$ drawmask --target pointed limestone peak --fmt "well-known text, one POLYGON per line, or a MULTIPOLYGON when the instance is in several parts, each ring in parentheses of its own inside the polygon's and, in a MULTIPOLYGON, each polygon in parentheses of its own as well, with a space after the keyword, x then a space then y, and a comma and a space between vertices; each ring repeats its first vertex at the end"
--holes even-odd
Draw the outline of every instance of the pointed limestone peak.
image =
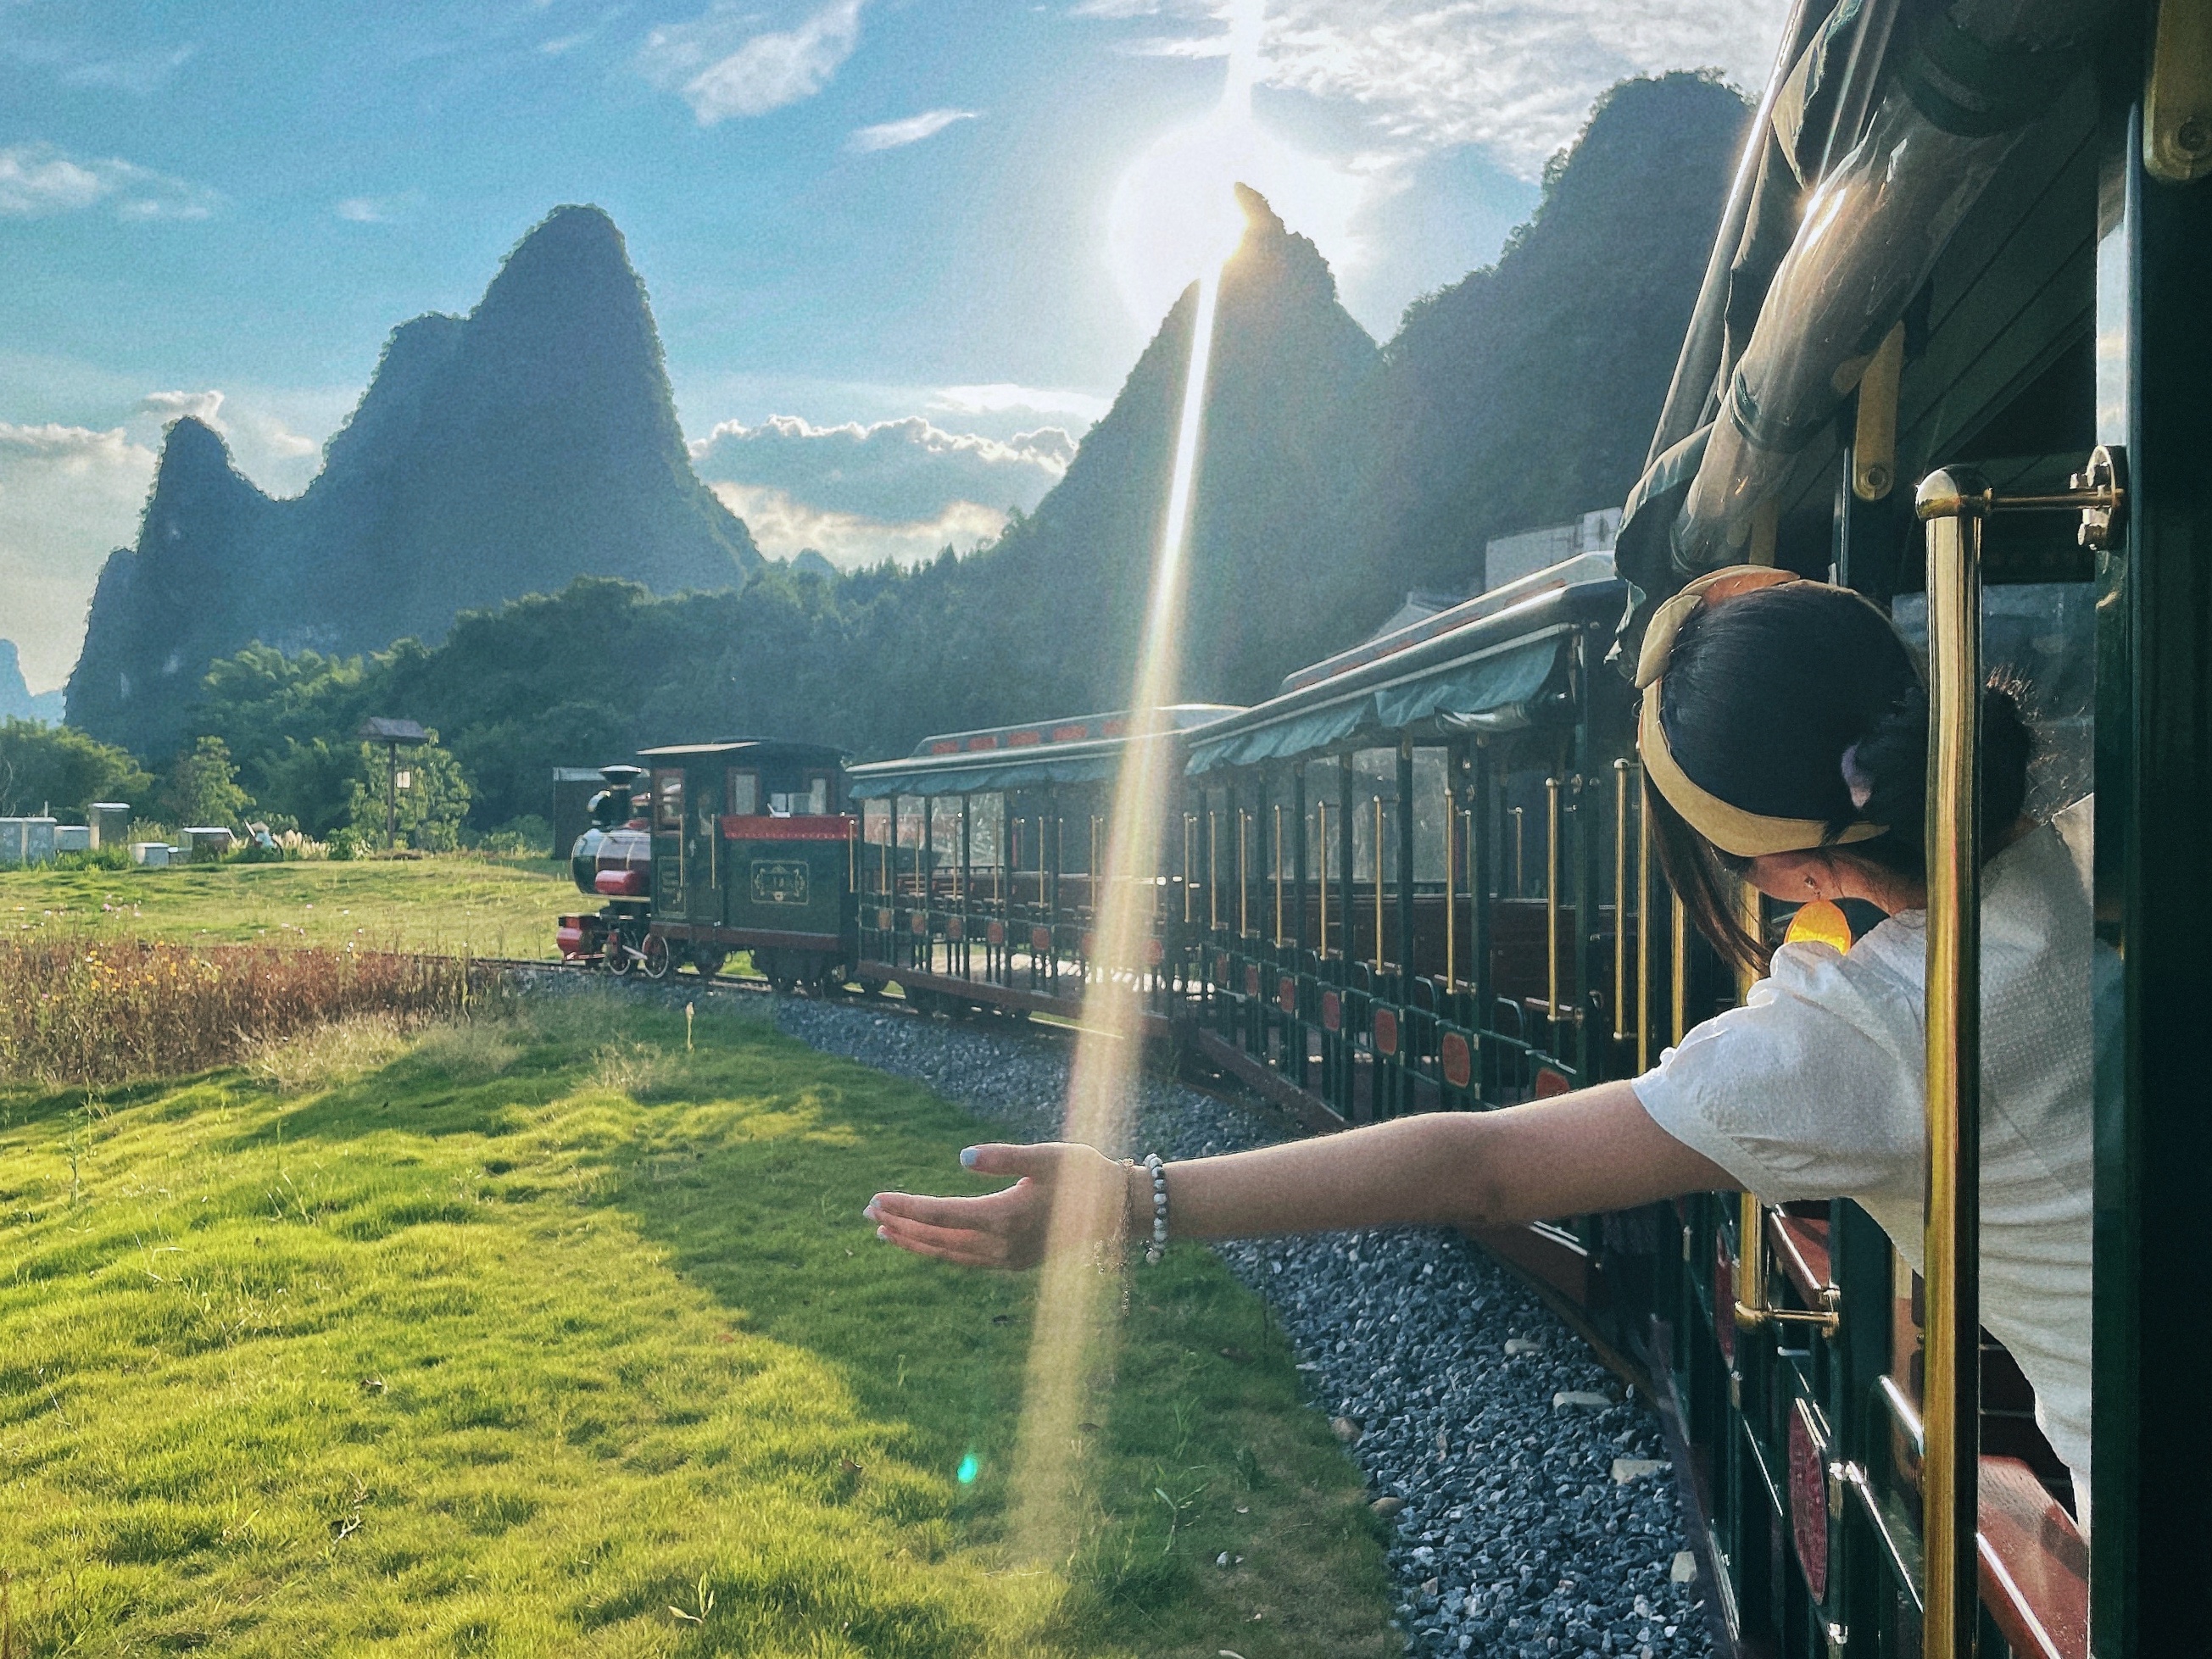
POLYGON ((1334 273, 1311 239, 1291 230, 1261 191, 1240 182, 1234 186, 1237 204, 1247 226, 1237 249, 1224 270, 1224 293, 1286 285, 1311 301, 1334 306, 1339 298, 1334 273))
POLYGON ((147 514, 146 526, 169 522, 177 512, 224 506, 245 498, 262 499, 260 491, 237 470, 223 438, 207 423, 195 416, 184 416, 168 427, 147 514))
POLYGON ((508 254, 471 319, 489 331, 504 332, 518 325, 560 331, 586 324, 626 323, 634 328, 644 319, 646 299, 643 286, 629 259, 623 234, 605 212, 596 206, 568 204, 557 207, 526 233, 508 254))

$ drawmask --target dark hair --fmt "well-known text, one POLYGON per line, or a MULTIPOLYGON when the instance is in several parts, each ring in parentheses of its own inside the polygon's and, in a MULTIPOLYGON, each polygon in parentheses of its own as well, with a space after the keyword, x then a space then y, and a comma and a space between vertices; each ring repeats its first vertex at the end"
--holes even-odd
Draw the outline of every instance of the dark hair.
MULTIPOLYGON (((1860 820, 1887 825, 1885 834, 1850 844, 1849 852, 1915 879, 1923 878, 1929 698, 1913 651, 1884 615, 1860 598, 1831 586, 1805 582, 1757 590, 1692 613, 1677 636, 1661 687, 1661 716, 1675 762, 1699 787, 1727 803, 1760 815, 1821 820, 1831 842, 1860 820), (1870 786, 1864 806, 1855 806, 1842 759, 1856 744, 1852 770, 1870 786)), ((1741 921, 1735 897, 1749 862, 1715 848, 1648 784, 1645 797, 1662 870, 1698 929, 1736 969, 1765 972, 1770 948, 1741 921)), ((2022 809, 2032 740, 2010 685, 1993 679, 1982 698, 1982 842, 1990 852, 2022 809)))

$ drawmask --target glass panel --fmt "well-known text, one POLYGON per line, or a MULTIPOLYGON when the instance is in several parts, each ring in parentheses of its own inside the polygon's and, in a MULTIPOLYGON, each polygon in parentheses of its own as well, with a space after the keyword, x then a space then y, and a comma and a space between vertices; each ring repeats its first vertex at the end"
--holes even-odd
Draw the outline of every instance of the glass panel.
POLYGON ((746 769, 731 769, 727 775, 729 812, 736 816, 757 816, 759 810, 759 780, 757 773, 746 769))
POLYGON ((1414 875, 1417 882, 1442 884, 1445 872, 1445 818, 1448 809, 1448 751, 1440 748, 1417 748, 1413 754, 1414 852, 1414 875))
POLYGON ((684 822, 684 774, 679 770, 659 770, 653 774, 653 787, 656 807, 656 825, 662 830, 681 830, 684 822))
POLYGON ((829 810, 829 785, 827 776, 817 773, 810 778, 808 788, 806 811, 810 815, 819 816, 825 815, 829 810))

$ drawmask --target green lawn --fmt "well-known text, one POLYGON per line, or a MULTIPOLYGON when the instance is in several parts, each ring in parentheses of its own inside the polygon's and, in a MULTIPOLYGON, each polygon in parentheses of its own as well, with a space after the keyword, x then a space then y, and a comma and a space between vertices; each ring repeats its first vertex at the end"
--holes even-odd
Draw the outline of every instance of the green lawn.
MULTIPOLYGON (((1012 1565, 997 1547, 1029 1323, 1030 1280, 965 1274, 890 1251, 858 1213, 879 1188, 945 1181, 975 1121, 915 1086, 814 1054, 738 1012, 704 1010, 689 1054, 682 1017, 588 999, 412 1039, 341 1027, 204 1077, 101 1092, 0 1088, 0 1558, 9 1653, 875 1655, 1381 1655, 1395 1650, 1378 1542, 1352 1468, 1311 1410, 1258 1302, 1197 1249, 1135 1275, 1118 1384, 1096 1413, 1091 1534, 1063 1573, 1012 1565)), ((266 866, 329 880, 342 866, 266 866)))
POLYGON ((50 868, 0 870, 0 933, 129 934, 179 941, 290 943, 532 958, 553 957, 556 919, 564 909, 597 908, 568 882, 566 864, 450 856, 409 860, 204 865, 168 869, 57 871, 50 868))

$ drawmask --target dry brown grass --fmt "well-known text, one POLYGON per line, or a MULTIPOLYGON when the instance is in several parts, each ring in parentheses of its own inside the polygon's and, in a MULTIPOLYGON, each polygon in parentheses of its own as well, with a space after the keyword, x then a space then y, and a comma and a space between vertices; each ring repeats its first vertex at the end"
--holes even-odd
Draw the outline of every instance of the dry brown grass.
POLYGON ((468 1011, 471 1000, 470 964, 455 958, 252 946, 186 946, 135 940, 56 940, 0 944, 0 1076, 94 1085, 188 1073, 251 1057, 275 1076, 293 1068, 274 1060, 278 1044, 295 1036, 344 1024, 368 1022, 353 1035, 364 1039, 379 1022, 395 1036, 468 1011))

